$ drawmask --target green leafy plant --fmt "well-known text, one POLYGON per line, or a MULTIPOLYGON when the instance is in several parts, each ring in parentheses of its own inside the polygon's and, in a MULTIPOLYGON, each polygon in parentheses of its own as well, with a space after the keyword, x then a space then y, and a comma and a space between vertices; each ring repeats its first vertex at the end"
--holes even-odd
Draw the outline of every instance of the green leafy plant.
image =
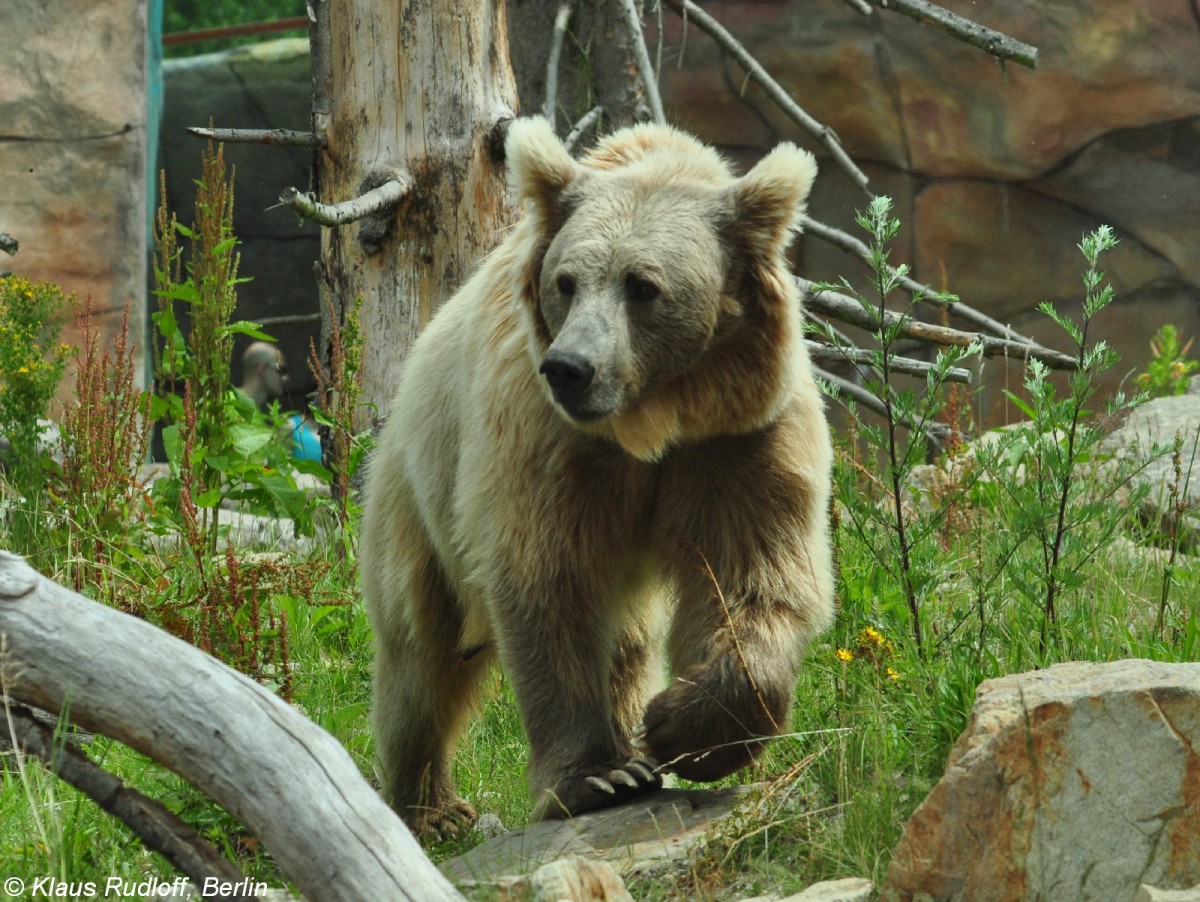
MULTIPOLYGON (((1080 466, 1095 463, 1095 453, 1106 432, 1088 409, 1096 394, 1097 378, 1116 364, 1116 354, 1106 341, 1090 341, 1089 331, 1094 318, 1113 301, 1114 293, 1098 266, 1099 256, 1118 242, 1109 226, 1101 226, 1078 244, 1088 266, 1083 278, 1085 290, 1081 319, 1078 324, 1044 301, 1038 308, 1064 330, 1074 346, 1075 369, 1068 375, 1066 392, 1061 395, 1044 363, 1030 359, 1024 383, 1028 401, 1008 392, 1011 402, 1027 416, 1027 422, 1012 430, 986 459, 986 465, 1007 495, 1013 565, 1006 570, 1013 586, 1040 610, 1039 654, 1045 654, 1059 620, 1062 595, 1082 585, 1085 567, 1120 526, 1122 514, 1114 515, 1110 497, 1092 490, 1081 477, 1080 466), (1032 542, 1037 553, 1029 557, 1015 553, 1026 540, 1032 542)), ((1108 401, 1106 416, 1141 402, 1145 396, 1128 399, 1120 392, 1108 401)))
POLYGON ((151 316, 160 338, 156 350, 156 394, 151 413, 164 422, 163 439, 173 477, 154 486, 167 511, 178 511, 181 466, 185 447, 190 447, 191 499, 211 554, 216 552, 220 529, 219 511, 222 500, 235 500, 260 511, 292 518, 298 532, 311 534, 308 497, 296 487, 285 443, 278 440, 284 425, 278 417, 264 417, 251 400, 231 386, 229 373, 234 337, 240 334, 267 341, 274 340, 251 321, 232 321, 238 285, 247 281, 237 275, 239 262, 233 228, 234 176, 226 170, 222 147, 209 145, 204 155, 192 227, 185 227, 166 208, 165 191, 156 219, 156 291, 160 309, 151 316), (185 391, 190 391, 195 416, 186 416, 183 401, 185 391), (184 333, 178 304, 189 314, 190 331, 184 333), (190 253, 186 262, 177 238, 188 239, 190 253))
POLYGON ((239 260, 233 228, 233 174, 227 174, 222 150, 209 145, 204 155, 192 226, 181 225, 162 201, 156 219, 156 292, 160 308, 151 316, 157 330, 156 387, 151 413, 164 422, 163 439, 171 473, 155 483, 152 501, 164 531, 176 536, 191 566, 186 577, 165 586, 157 617, 170 630, 261 680, 275 673, 280 691, 290 692, 286 622, 257 583, 257 568, 246 568, 231 542, 219 553, 222 505, 233 504, 254 513, 277 514, 290 519, 297 533, 312 533, 310 497, 297 487, 287 444, 285 422, 276 404, 268 415, 230 383, 229 370, 235 335, 270 341, 254 322, 232 320, 237 298, 239 260), (185 333, 182 322, 184 311, 191 326, 185 333), (189 241, 186 259, 179 238, 189 241))
POLYGON ((1182 395, 1186 390, 1192 375, 1200 363, 1187 357, 1193 345, 1192 338, 1182 345, 1175 325, 1167 323, 1161 326, 1150 343, 1152 356, 1145 371, 1137 376, 1137 384, 1152 397, 1182 395))
POLYGON ((9 482, 24 494, 35 493, 41 484, 43 468, 49 456, 44 436, 50 406, 73 352, 70 346, 58 342, 61 328, 69 314, 71 300, 54 284, 31 281, 19 276, 0 276, 0 430, 10 446, 5 461, 9 482))
POLYGON ((1184 461, 1185 437, 1182 432, 1177 432, 1172 443, 1171 452, 1173 479, 1167 487, 1167 499, 1169 503, 1165 518, 1166 534, 1162 537, 1165 541, 1167 556, 1162 568, 1162 580, 1155 631, 1159 640, 1163 640, 1171 589, 1175 580, 1175 574, 1183 531, 1180 527, 1187 513, 1190 482, 1195 464, 1197 451, 1200 446, 1200 426, 1192 434, 1191 451, 1185 468, 1184 461))
MULTIPOLYGON (((888 300, 904 283, 909 267, 889 264, 888 245, 899 233, 900 221, 891 216, 892 200, 879 195, 856 220, 869 236, 872 298, 868 299, 844 279, 840 286, 818 284, 817 291, 842 289, 855 299, 874 324, 875 348, 869 352, 866 367, 859 366, 864 387, 878 400, 883 424, 865 418, 853 404, 849 405, 869 455, 879 454, 885 462, 879 482, 889 495, 885 506, 866 500, 854 471, 841 468, 838 497, 844 502, 850 525, 877 553, 875 564, 899 590, 908 611, 914 646, 921 654, 926 646, 921 614, 923 600, 937 580, 931 556, 918 553, 918 546, 931 540, 939 514, 918 512, 904 502, 912 469, 928 457, 928 433, 944 405, 942 389, 948 382, 951 369, 966 358, 981 353, 977 345, 942 350, 925 377, 922 391, 898 382, 894 366, 897 341, 920 296, 911 296, 898 316, 888 310, 888 300)), ((839 334, 827 326, 824 333, 832 344, 842 344, 839 334)), ((938 295, 944 301, 954 299, 949 295, 938 295)))
POLYGON ((317 382, 317 402, 313 414, 318 424, 325 429, 328 437, 323 465, 314 467, 303 462, 296 464, 299 468, 330 480, 339 524, 345 533, 355 511, 350 482, 371 446, 370 432, 356 432, 355 423, 361 392, 361 373, 360 366, 363 343, 359 318, 362 300, 358 297, 342 325, 330 303, 330 365, 326 365, 310 340, 309 367, 317 382))

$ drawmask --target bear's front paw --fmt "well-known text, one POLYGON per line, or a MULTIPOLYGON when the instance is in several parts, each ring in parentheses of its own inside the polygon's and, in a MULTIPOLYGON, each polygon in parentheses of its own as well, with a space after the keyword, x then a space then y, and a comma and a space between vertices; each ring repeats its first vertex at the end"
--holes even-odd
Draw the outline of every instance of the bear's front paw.
POLYGON ((766 738, 779 733, 786 716, 786 709, 768 704, 759 693, 735 680, 717 681, 705 679, 709 675, 698 669, 686 678, 680 679, 651 700, 642 723, 633 732, 632 744, 635 748, 657 760, 663 773, 674 773, 688 780, 707 782, 717 780, 751 764, 764 747, 766 738))
POLYGON ((559 779, 553 787, 541 791, 530 820, 534 822, 551 819, 572 817, 587 811, 621 804, 640 794, 659 788, 662 782, 654 761, 638 756, 628 760, 575 773, 559 779))

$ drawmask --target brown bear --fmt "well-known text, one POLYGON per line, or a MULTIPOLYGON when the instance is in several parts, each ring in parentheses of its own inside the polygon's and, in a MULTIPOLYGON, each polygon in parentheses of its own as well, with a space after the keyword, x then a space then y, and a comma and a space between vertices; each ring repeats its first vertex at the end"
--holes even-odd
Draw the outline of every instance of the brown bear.
POLYGON ((416 340, 369 467, 361 539, 362 586, 376 638, 374 728, 389 800, 417 832, 446 832, 475 816, 451 784, 451 757, 486 670, 498 659, 514 690, 532 751, 528 775, 537 802, 532 818, 562 817, 618 802, 659 785, 663 772, 708 782, 743 767, 787 724, 801 655, 834 614, 827 510, 832 453, 823 405, 802 340, 802 310, 784 255, 815 176, 813 156, 784 143, 738 179, 716 152, 666 125, 640 125, 613 134, 576 162, 543 119, 521 119, 508 127, 506 157, 511 185, 528 214, 416 340), (673 678, 663 690, 664 653, 673 678))

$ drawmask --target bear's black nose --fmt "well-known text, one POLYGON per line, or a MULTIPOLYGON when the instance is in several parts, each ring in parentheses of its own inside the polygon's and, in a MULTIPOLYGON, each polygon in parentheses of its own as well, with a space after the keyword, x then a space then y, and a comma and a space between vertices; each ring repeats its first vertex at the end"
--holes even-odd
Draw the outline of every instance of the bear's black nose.
POLYGON ((572 351, 557 350, 552 348, 547 354, 538 371, 545 376, 551 388, 560 400, 567 399, 577 400, 591 384, 595 374, 595 369, 585 357, 572 351))

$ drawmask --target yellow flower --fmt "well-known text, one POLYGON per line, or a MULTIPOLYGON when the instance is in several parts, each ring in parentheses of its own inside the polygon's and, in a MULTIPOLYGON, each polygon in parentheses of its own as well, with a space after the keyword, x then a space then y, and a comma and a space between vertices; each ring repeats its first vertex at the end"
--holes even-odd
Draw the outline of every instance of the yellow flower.
POLYGON ((850 650, 843 648, 838 648, 836 654, 838 660, 844 663, 852 662, 854 655, 850 650))
POLYGON ((863 644, 869 644, 881 647, 885 644, 886 640, 880 632, 871 626, 867 626, 859 634, 859 641, 863 644))
POLYGON ((29 368, 26 366, 22 366, 18 368, 17 372, 21 374, 26 374, 29 372, 29 368))
POLYGON ((899 673, 890 667, 885 668, 885 673, 888 678, 893 681, 899 681, 900 677, 899 673))

